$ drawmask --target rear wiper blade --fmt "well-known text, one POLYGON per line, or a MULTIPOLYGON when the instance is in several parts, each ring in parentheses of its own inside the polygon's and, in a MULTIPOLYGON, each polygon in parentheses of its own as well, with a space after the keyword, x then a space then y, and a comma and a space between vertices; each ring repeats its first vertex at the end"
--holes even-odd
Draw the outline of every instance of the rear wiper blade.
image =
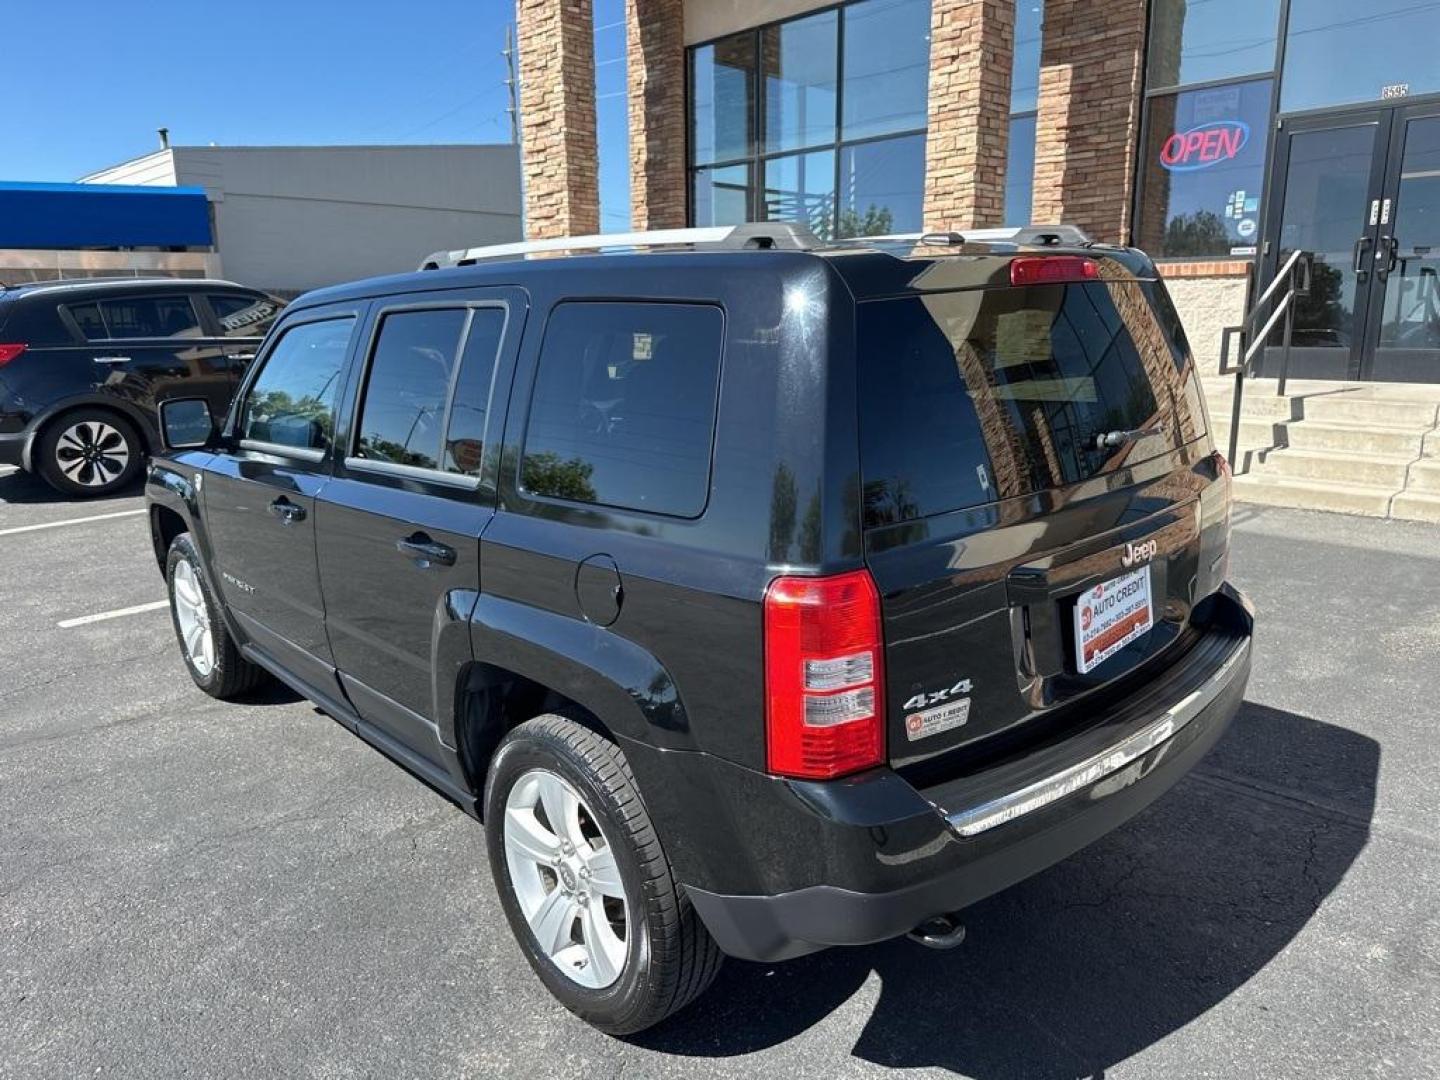
POLYGON ((1099 450, 1121 446, 1127 443, 1137 441, 1141 438, 1163 434, 1162 430, 1157 427, 1126 430, 1119 430, 1097 433, 1094 437, 1094 449, 1099 450))

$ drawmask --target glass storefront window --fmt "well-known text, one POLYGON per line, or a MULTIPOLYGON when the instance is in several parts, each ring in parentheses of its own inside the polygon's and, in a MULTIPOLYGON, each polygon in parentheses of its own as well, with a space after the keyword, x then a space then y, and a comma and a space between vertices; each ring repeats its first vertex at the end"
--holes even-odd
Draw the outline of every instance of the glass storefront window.
POLYGON ((844 21, 842 138, 855 139, 924 128, 927 122, 930 27, 930 0, 870 0, 843 9, 844 21))
POLYGON ((691 220, 695 225, 719 225, 751 220, 790 220, 805 224, 820 238, 923 229, 931 0, 855 0, 826 10, 745 31, 690 50, 691 220))
POLYGON ((764 164, 764 219, 805 223, 820 239, 830 239, 834 234, 835 202, 835 155, 832 150, 821 151, 771 158, 764 164))
POLYGON ((1009 132, 1005 192, 1005 223, 1010 226, 1023 226, 1031 223, 1036 140, 1036 114, 1032 114, 1011 118, 1009 132))
MULTIPOLYGON (((1148 84, 1155 89, 1270 72, 1275 66, 1280 0, 1153 0, 1149 41, 1148 84)), ((1321 0, 1352 7, 1353 0, 1321 0)))
POLYGON ((1011 99, 1011 111, 1015 113, 1034 112, 1038 107, 1038 89, 1041 60, 1043 0, 1016 0, 1011 99))
POLYGON ((764 145, 766 152, 792 150, 835 141, 838 99, 837 91, 838 17, 833 11, 764 28, 761 34, 761 58, 764 77, 764 145))
POLYGON ((844 237, 923 231, 923 180, 925 165, 925 136, 914 135, 868 142, 843 148, 840 158, 840 200, 837 236, 844 237))
POLYGON ((755 35, 743 33, 694 50, 692 54, 691 139, 693 158, 697 165, 748 156, 754 149, 753 119, 755 111, 755 35))
POLYGON ((692 199, 694 226, 714 226, 740 224, 750 220, 752 182, 750 164, 734 165, 695 169, 693 176, 692 199))
POLYGON ((1382 99, 1388 95, 1407 96, 1440 91, 1440 65, 1436 61, 1436 44, 1440 39, 1440 4, 1410 0, 1368 0, 1362 5, 1349 0, 1307 0, 1291 4, 1281 91, 1281 110, 1287 112, 1382 99))
POLYGON ((1261 80, 1182 92, 1150 99, 1149 126, 1141 164, 1142 199, 1137 240, 1154 257, 1207 257, 1252 254, 1257 243, 1271 97, 1271 79, 1261 80))

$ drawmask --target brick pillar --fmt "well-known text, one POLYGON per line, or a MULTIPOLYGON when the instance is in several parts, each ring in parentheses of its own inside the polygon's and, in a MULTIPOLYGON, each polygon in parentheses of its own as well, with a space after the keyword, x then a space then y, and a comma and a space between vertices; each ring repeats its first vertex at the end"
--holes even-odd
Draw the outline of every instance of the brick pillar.
POLYGON ((526 231, 531 240, 599 232, 598 169, 597 165, 592 0, 516 0, 525 195, 526 231))
POLYGON ((1124 242, 1129 239, 1138 135, 1145 34, 1145 0, 1046 0, 1043 29, 1032 221, 1078 225, 1102 242, 1124 242))
POLYGON ((1005 168, 1007 157, 1014 30, 1014 0, 934 0, 932 8, 924 225, 927 230, 958 230, 1003 225, 1005 168))
POLYGON ((686 88, 683 24, 683 0, 626 0, 628 107, 631 179, 631 227, 637 230, 679 228, 686 226, 687 197, 685 112, 686 88))

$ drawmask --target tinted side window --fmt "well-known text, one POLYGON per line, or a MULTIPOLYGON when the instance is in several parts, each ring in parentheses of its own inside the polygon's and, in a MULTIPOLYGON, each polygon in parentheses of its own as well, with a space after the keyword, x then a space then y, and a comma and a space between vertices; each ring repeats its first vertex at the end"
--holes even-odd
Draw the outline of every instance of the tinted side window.
POLYGON ((126 297, 99 301, 98 305, 109 339, 147 338, 196 337, 201 335, 200 323, 188 295, 162 297, 126 297))
POLYGON ((325 449, 330 445, 334 428, 334 404, 354 319, 349 317, 298 325, 286 330, 267 358, 242 408, 239 429, 241 438, 300 448, 325 449))
POLYGON ((552 313, 544 338, 522 456, 521 483, 524 490, 537 495, 687 517, 699 516, 707 501, 724 320, 719 308, 690 305, 595 303, 559 304, 552 313))
POLYGON ((210 294, 207 298, 221 327, 222 334, 226 337, 262 337, 267 333, 283 305, 278 301, 269 297, 239 294, 210 294))
POLYGON ((383 317, 371 360, 360 416, 357 457, 419 468, 437 469, 439 465, 445 410, 466 313, 464 308, 394 312, 383 317))
POLYGON ((484 426, 489 405, 494 368, 506 321, 505 310, 497 307, 474 308, 453 397, 445 440, 443 469, 448 472, 473 476, 479 475, 483 449, 484 426))
POLYGON ((67 310, 87 340, 101 340, 107 337, 106 329, 97 304, 90 303, 69 306, 67 310))

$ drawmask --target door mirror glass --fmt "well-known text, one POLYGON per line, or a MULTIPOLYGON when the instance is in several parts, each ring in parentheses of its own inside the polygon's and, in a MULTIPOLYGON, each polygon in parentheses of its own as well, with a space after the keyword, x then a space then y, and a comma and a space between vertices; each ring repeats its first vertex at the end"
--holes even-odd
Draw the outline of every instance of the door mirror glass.
POLYGON ((198 398, 164 400, 159 406, 160 426, 165 446, 169 449, 186 449, 203 447, 211 442, 215 431, 215 425, 207 400, 198 398))

